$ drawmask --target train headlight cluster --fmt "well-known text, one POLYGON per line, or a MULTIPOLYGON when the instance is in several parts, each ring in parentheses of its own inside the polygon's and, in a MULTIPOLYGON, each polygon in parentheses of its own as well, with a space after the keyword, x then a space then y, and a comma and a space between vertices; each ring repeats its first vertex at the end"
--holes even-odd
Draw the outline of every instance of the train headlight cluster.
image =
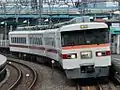
POLYGON ((96 54, 97 57, 106 56, 112 55, 111 54, 111 52, 109 51, 97 51, 96 54))
POLYGON ((71 53, 67 54, 62 54, 62 59, 73 59, 77 58, 77 53, 71 53))
POLYGON ((71 58, 74 58, 72 59, 76 58, 76 56, 74 53, 72 56, 71 54, 71 58))
POLYGON ((102 54, 103 53, 100 52, 96 53, 96 56, 102 56, 102 54))
POLYGON ((80 53, 81 59, 88 59, 92 58, 92 52, 90 51, 84 51, 80 53))

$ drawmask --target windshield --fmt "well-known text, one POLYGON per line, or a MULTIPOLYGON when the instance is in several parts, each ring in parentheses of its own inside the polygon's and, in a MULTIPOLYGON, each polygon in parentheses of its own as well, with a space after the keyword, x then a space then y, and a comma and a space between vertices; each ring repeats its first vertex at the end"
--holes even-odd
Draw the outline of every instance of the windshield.
POLYGON ((85 30, 81 31, 83 30, 77 31, 71 31, 67 32, 69 31, 63 32, 61 33, 62 39, 61 37, 62 46, 67 46, 78 45, 82 45, 95 44, 99 44, 108 43, 108 38, 109 40, 108 35, 108 30, 106 29, 96 29, 98 30, 94 29, 95 30, 91 29, 89 30, 85 30))

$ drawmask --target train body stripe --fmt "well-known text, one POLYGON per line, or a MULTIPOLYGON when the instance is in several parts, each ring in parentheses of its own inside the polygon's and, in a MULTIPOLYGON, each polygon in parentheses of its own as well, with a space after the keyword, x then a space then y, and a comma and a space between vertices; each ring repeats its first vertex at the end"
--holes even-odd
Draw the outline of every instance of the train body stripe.
POLYGON ((62 50, 66 50, 75 49, 86 48, 90 48, 103 47, 110 46, 110 44, 106 43, 108 44, 102 44, 96 45, 98 44, 88 45, 80 45, 72 46, 68 46, 62 47, 62 50))
POLYGON ((39 47, 33 46, 29 46, 29 48, 34 49, 45 50, 45 48, 43 47, 39 47))
MULTIPOLYGON (((25 48, 36 49, 41 50, 45 50, 45 48, 43 47, 29 46, 21 45, 9 45, 10 47, 14 47, 25 48)), ((55 49, 47 49, 47 52, 49 52, 57 54, 59 52, 55 49)))
POLYGON ((19 47, 24 48, 28 48, 28 46, 24 45, 15 45, 11 44, 8 46, 13 47, 19 47))
POLYGON ((10 47, 14 47, 27 48, 34 49, 45 50, 45 48, 43 47, 39 47, 41 46, 37 47, 35 46, 31 46, 19 45, 9 45, 10 47))
POLYGON ((47 53, 48 52, 56 53, 56 55, 58 51, 55 49, 47 49, 47 53))

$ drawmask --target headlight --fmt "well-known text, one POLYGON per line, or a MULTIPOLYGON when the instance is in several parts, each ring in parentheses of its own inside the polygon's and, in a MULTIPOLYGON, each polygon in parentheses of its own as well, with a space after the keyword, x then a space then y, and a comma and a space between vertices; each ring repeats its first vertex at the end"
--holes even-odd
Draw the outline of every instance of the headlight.
POLYGON ((100 52, 96 53, 96 56, 102 56, 102 54, 103 53, 100 52))
POLYGON ((84 51, 80 53, 81 59, 88 59, 92 58, 92 52, 90 51, 84 51))
POLYGON ((76 57, 76 55, 74 53, 72 56, 71 54, 71 59, 77 58, 76 57))
POLYGON ((67 54, 62 54, 62 59, 73 59, 77 58, 77 53, 71 53, 67 54))

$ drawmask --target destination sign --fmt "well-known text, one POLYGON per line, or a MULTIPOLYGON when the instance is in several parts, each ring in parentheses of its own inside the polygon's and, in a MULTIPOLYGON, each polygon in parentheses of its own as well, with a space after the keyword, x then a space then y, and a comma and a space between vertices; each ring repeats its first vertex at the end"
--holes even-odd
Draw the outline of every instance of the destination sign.
POLYGON ((88 28, 88 25, 80 25, 80 28, 83 29, 88 28))

